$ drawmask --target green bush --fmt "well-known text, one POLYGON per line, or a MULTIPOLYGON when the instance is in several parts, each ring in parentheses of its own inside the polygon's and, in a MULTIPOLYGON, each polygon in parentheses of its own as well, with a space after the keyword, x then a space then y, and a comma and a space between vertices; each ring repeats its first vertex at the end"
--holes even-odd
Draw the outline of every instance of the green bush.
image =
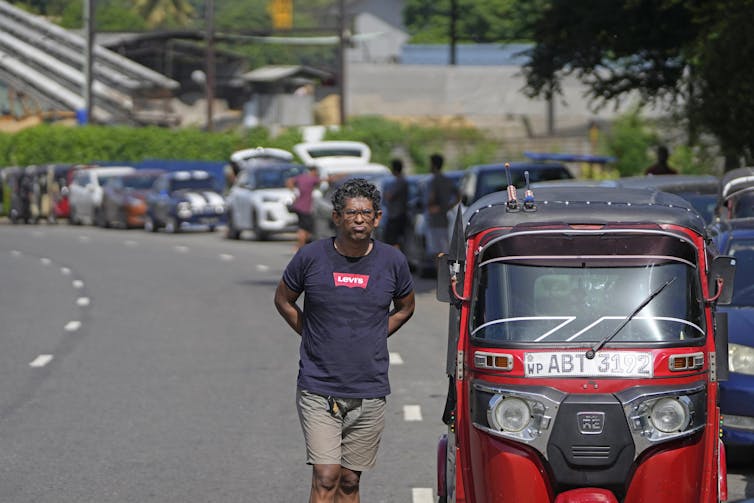
POLYGON ((635 110, 620 117, 613 123, 611 130, 607 135, 605 146, 609 154, 617 159, 614 168, 619 172, 620 176, 629 176, 643 174, 644 170, 656 160, 652 155, 652 147, 656 145, 658 140, 657 134, 641 116, 639 109, 635 110))

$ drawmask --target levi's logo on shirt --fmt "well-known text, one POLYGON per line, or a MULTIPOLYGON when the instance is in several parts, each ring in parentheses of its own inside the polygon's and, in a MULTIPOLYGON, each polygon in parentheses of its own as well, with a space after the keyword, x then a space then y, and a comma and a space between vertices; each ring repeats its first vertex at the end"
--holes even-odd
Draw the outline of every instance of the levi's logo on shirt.
POLYGON ((334 282, 336 287, 343 286, 350 288, 366 288, 369 280, 369 276, 365 275, 335 272, 333 274, 334 282))

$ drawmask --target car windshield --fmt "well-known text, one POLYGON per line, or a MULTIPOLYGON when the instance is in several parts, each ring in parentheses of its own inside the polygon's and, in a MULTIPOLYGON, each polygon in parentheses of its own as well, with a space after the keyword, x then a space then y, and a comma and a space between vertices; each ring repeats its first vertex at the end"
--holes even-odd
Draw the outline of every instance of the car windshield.
POLYGON ((624 256, 610 255, 583 257, 502 257, 487 261, 478 272, 472 312, 471 331, 477 343, 496 345, 508 342, 530 343, 591 344, 601 340, 617 330, 630 314, 665 283, 673 281, 636 314, 613 338, 611 342, 630 343, 670 342, 703 338, 705 333, 700 291, 695 267, 686 260, 664 255, 650 256, 624 256))
POLYGON ((198 178, 176 179, 171 180, 170 185, 171 191, 188 190, 214 190, 214 181, 208 177, 206 178, 198 178))
POLYGON ((736 258, 736 263, 734 285, 734 291, 731 304, 733 306, 742 307, 747 306, 749 307, 754 306, 754 283, 751 282, 751 278, 754 277, 754 240, 735 240, 730 245, 728 254, 736 258))
POLYGON ((286 169, 276 168, 263 168, 255 170, 254 175, 254 186, 261 189, 268 188, 280 188, 285 187, 285 181, 289 178, 297 175, 303 172, 305 166, 295 166, 286 169))
POLYGON ((139 175, 135 176, 123 177, 123 187, 130 188, 140 190, 149 189, 153 184, 157 177, 157 175, 139 175))

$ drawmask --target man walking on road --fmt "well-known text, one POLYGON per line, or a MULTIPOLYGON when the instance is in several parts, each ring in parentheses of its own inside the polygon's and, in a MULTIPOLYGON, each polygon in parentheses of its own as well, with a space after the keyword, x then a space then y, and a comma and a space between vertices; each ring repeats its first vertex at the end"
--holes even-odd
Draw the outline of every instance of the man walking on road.
POLYGON ((286 267, 275 294, 275 304, 279 313, 301 338, 299 369, 297 384, 297 408, 306 443, 307 463, 313 465, 310 502, 360 502, 359 485, 362 471, 374 467, 385 420, 386 397, 390 392, 388 377, 389 356, 386 339, 401 327, 413 314, 415 303, 412 279, 405 256, 399 250, 370 237, 381 219, 379 190, 366 180, 357 178, 346 182, 334 192, 332 218, 336 228, 336 236, 315 241, 301 248, 286 267), (298 306, 297 299, 304 293, 303 310, 298 306))
POLYGON ((447 213, 449 209, 455 205, 459 199, 458 191, 452 181, 442 173, 444 159, 441 154, 435 153, 430 156, 430 168, 432 177, 429 183, 427 205, 428 214, 427 225, 427 251, 433 256, 439 253, 448 251, 449 231, 449 221, 447 213))

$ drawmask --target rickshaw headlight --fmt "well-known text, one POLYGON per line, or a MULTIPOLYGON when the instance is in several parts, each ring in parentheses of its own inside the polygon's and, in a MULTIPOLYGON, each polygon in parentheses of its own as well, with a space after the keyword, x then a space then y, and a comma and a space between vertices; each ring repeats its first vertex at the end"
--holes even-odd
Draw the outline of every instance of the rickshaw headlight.
POLYGON ((729 356, 729 368, 731 372, 733 372, 750 375, 754 375, 754 348, 743 345, 730 343, 728 348, 729 356))
POLYGON ((679 400, 667 397, 659 400, 653 405, 649 416, 653 426, 662 432, 667 433, 675 432, 684 430, 688 426, 690 419, 690 415, 687 406, 679 400))
POLYGON ((504 431, 515 432, 519 432, 526 428, 530 421, 531 417, 531 411, 527 402, 519 398, 513 397, 501 397, 493 404, 491 412, 490 419, 493 426, 504 431))

